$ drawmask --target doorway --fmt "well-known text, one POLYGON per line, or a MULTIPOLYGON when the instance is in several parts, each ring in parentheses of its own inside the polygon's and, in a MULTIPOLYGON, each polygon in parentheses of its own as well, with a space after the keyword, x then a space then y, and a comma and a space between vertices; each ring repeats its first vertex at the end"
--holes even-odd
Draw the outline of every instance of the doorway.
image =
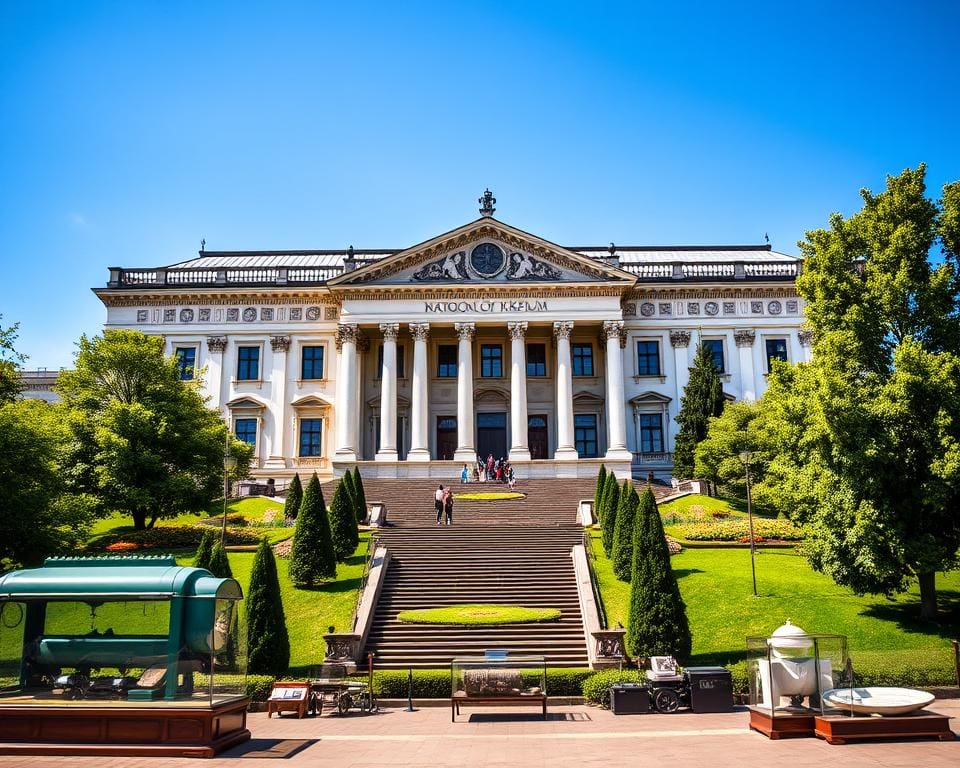
POLYGON ((528 417, 528 445, 532 459, 548 459, 548 454, 547 416, 543 415, 532 415, 528 417))
POLYGON ((448 416, 437 416, 436 444, 436 456, 438 460, 452 460, 457 447, 457 421, 456 417, 448 416))
POLYGON ((477 413, 477 450, 479 455, 484 458, 491 454, 497 459, 507 455, 507 415, 504 411, 499 413, 477 413))

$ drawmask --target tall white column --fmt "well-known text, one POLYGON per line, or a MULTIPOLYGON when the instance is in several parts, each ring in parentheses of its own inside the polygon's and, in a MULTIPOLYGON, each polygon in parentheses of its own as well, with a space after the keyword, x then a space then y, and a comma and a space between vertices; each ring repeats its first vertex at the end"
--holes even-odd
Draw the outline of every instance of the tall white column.
POLYGON ((632 461, 632 453, 627 449, 626 440, 625 403, 622 352, 626 340, 623 321, 604 321, 603 326, 603 334, 606 341, 606 397, 608 436, 606 459, 632 461))
POLYGON ((675 438, 678 428, 675 420, 679 410, 684 391, 689 379, 689 368, 688 349, 691 338, 691 332, 687 330, 671 330, 669 336, 674 352, 674 361, 676 389, 676 396, 673 402, 675 408, 674 417, 666 426, 671 437, 671 443, 675 438))
POLYGON ((337 343, 339 350, 339 360, 336 387, 336 443, 335 460, 353 462, 357 461, 357 442, 358 400, 355 395, 357 383, 357 350, 358 326, 351 324, 342 324, 338 326, 337 343))
MULTIPOLYGON (((207 371, 207 379, 206 386, 218 408, 224 409, 226 401, 224 394, 224 373, 223 369, 224 359, 224 353, 228 344, 226 337, 222 336, 207 336, 206 343, 208 352, 206 365, 207 371)), ((229 380, 228 373, 225 379, 229 380)))
POLYGON ((290 337, 285 335, 271 336, 270 342, 272 354, 270 379, 271 385, 271 404, 273 427, 264 469, 281 469, 286 467, 286 461, 284 455, 285 410, 287 398, 286 393, 288 352, 290 345, 290 337))
POLYGON ((457 412, 458 447, 454 455, 454 461, 471 464, 476 461, 476 450, 474 444, 474 421, 472 343, 475 333, 475 323, 456 323, 455 328, 459 338, 458 349, 457 412))
POLYGON ((741 384, 741 397, 743 401, 751 402, 756 400, 756 382, 754 366, 754 354, 753 350, 756 334, 753 329, 739 329, 734 331, 734 339, 738 350, 741 384))
POLYGON ((407 456, 407 461, 422 462, 430 460, 428 418, 428 354, 427 345, 430 327, 428 323, 411 323, 409 327, 414 343, 411 401, 411 444, 407 456))
POLYGON ((556 339, 557 355, 557 444, 554 460, 575 460, 579 457, 574 444, 574 428, 572 388, 572 368, 570 338, 574 324, 573 322, 555 322, 553 328, 556 339))
POLYGON ((376 461, 398 461, 397 448, 397 341, 400 325, 387 323, 379 326, 383 334, 383 348, 381 378, 380 437, 380 447, 375 456, 376 461))
POLYGON ((525 334, 528 326, 527 322, 512 322, 507 324, 511 339, 511 447, 509 453, 509 461, 529 461, 531 457, 528 445, 528 424, 525 346, 525 334))

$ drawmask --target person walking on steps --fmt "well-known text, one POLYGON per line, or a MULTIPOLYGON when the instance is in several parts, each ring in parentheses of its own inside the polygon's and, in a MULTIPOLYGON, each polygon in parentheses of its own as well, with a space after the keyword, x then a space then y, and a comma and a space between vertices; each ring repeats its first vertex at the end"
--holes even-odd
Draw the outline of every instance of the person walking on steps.
POLYGON ((447 526, 452 525, 452 521, 454 501, 454 495, 451 489, 447 489, 444 501, 445 520, 447 526))
POLYGON ((461 484, 466 484, 468 481, 468 469, 467 464, 464 464, 461 473, 461 484))
POLYGON ((441 483, 435 493, 435 501, 436 523, 438 526, 442 524, 442 520, 444 505, 444 487, 441 483))

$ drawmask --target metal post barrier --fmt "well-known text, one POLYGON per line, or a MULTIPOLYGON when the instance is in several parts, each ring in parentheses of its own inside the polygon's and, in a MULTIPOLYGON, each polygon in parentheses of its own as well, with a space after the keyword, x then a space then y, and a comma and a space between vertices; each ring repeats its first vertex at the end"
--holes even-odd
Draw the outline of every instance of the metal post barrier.
POLYGON ((412 669, 408 669, 408 703, 405 711, 411 712, 415 711, 413 705, 413 676, 412 669))

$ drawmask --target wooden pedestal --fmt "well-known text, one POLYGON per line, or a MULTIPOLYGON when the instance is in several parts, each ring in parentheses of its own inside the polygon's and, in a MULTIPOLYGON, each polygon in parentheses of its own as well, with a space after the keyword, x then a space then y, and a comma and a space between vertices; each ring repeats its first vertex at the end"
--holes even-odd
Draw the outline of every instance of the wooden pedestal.
POLYGON ((815 734, 830 744, 844 744, 849 741, 868 739, 924 738, 934 738, 944 741, 952 741, 955 737, 949 726, 949 717, 930 712, 921 711, 909 715, 880 717, 832 715, 815 717, 815 734))
POLYGON ((246 710, 250 699, 245 698, 211 706, 97 706, 74 702, 69 705, 0 705, 0 755, 67 755, 208 757, 250 739, 251 735, 246 726, 246 710))
POLYGON ((769 710, 754 707, 750 707, 750 716, 749 727, 765 735, 771 739, 806 737, 814 737, 814 713, 796 713, 782 712, 771 717, 769 710))

